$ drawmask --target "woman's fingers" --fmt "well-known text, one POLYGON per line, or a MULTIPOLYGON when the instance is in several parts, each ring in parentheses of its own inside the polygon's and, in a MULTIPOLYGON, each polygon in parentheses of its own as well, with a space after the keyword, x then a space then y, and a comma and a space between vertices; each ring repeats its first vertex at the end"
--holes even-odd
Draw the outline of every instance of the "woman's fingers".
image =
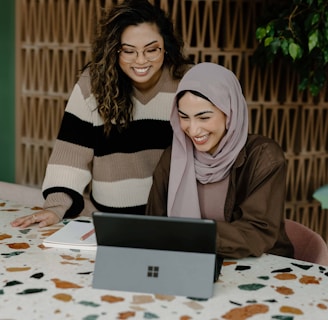
POLYGON ((24 228, 37 223, 39 224, 39 227, 43 227, 58 223, 60 220, 57 215, 53 212, 47 210, 43 210, 27 216, 20 217, 11 222, 12 227, 20 227, 24 228))

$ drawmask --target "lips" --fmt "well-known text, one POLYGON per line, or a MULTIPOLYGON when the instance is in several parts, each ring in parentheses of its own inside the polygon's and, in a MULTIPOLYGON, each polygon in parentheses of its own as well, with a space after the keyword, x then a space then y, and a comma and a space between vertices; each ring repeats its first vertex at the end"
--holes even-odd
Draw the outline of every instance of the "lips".
POLYGON ((139 75, 143 75, 147 73, 148 73, 148 72, 150 68, 151 67, 136 68, 135 66, 133 69, 136 74, 139 75))
POLYGON ((209 136, 208 134, 200 137, 193 137, 193 139, 194 143, 199 145, 204 144, 208 141, 209 136))

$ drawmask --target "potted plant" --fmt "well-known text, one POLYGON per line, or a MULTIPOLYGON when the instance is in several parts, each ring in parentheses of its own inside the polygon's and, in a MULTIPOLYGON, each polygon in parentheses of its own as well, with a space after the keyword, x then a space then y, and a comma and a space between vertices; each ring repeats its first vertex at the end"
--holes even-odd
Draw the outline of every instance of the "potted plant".
POLYGON ((301 90, 308 89, 313 96, 317 96, 327 81, 328 59, 328 0, 293 0, 291 1, 274 1, 272 6, 268 5, 266 12, 258 23, 256 31, 256 37, 259 42, 259 46, 255 49, 254 59, 256 63, 272 62, 279 57, 292 64, 299 75, 300 81, 298 87, 301 90))

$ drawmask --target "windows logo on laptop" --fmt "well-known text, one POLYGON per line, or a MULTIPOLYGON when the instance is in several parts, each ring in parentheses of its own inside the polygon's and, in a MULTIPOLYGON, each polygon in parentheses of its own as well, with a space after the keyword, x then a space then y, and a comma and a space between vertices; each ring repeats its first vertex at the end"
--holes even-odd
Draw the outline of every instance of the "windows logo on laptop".
POLYGON ((151 277, 158 278, 159 276, 159 266, 148 266, 148 268, 147 277, 151 277))

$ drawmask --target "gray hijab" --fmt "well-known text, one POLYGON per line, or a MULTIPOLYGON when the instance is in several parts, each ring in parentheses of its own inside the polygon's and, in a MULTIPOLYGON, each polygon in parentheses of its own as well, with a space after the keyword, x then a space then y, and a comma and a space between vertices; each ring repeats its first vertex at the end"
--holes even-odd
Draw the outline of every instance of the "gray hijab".
MULTIPOLYGON (((196 65, 189 70, 181 80, 177 90, 176 95, 181 91, 190 90, 197 91, 205 96, 218 108, 226 115, 226 134, 221 140, 216 151, 213 155, 203 152, 197 151, 190 140, 180 128, 176 97, 174 100, 170 121, 173 129, 173 137, 170 176, 168 191, 168 216, 179 216, 186 217, 201 218, 197 188, 197 180, 203 184, 218 182, 222 181, 228 176, 233 165, 239 153, 244 146, 246 142, 248 131, 248 114, 247 105, 239 82, 235 75, 229 70, 215 63, 204 62, 196 65)), ((218 196, 223 198, 218 200, 225 202, 226 192, 224 192, 218 196)))

